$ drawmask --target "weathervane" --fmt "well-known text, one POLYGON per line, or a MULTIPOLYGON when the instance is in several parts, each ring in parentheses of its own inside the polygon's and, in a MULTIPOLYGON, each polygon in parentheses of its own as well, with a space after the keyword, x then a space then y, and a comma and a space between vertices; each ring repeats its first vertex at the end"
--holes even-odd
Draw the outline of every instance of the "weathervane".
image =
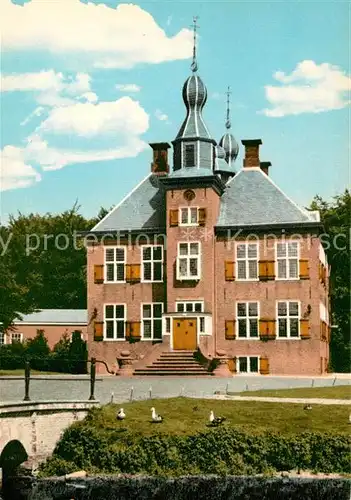
POLYGON ((231 93, 229 85, 226 93, 227 97, 227 112, 226 121, 225 125, 227 129, 230 129, 231 125, 230 116, 230 95, 231 93))
POLYGON ((194 73, 195 72, 198 70, 198 65, 196 57, 196 41, 197 29, 200 27, 197 25, 197 21, 199 18, 199 16, 194 16, 193 19, 193 23, 191 26, 193 29, 193 60, 191 65, 191 69, 194 73))

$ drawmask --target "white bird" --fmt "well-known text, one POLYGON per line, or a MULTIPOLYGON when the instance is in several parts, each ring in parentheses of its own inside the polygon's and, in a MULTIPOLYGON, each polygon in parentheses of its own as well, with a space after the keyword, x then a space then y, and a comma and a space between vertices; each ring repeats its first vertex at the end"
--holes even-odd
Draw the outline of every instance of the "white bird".
POLYGON ((126 415, 123 408, 120 408, 120 409, 117 414, 117 420, 124 420, 126 416, 126 415))
POLYGON ((209 420, 211 425, 215 426, 223 423, 226 419, 225 417, 215 417, 214 413, 211 409, 209 420))
POLYGON ((152 422, 157 423, 159 423, 163 421, 163 417, 162 416, 157 414, 154 407, 151 408, 152 416, 152 422))
POLYGON ((312 406, 310 405, 305 405, 304 408, 304 410, 308 410, 308 411, 312 410, 312 406))

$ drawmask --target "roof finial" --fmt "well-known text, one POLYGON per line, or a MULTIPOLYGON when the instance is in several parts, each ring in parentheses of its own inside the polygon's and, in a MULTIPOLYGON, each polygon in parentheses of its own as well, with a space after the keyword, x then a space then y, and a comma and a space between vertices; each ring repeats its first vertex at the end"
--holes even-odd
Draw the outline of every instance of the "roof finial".
POLYGON ((193 60, 191 65, 191 69, 194 73, 195 72, 198 70, 198 65, 196 57, 196 40, 197 30, 199 27, 197 24, 197 22, 199 18, 199 16, 194 16, 193 19, 193 23, 191 26, 193 29, 193 60))
POLYGON ((230 129, 231 125, 230 116, 230 95, 231 93, 229 85, 226 93, 227 97, 227 110, 226 121, 225 125, 227 129, 230 129))

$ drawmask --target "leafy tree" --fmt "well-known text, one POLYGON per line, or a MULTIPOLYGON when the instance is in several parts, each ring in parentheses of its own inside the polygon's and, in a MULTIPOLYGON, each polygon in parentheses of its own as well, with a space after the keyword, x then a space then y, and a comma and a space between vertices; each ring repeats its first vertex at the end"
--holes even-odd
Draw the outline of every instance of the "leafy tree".
POLYGON ((329 265, 331 266, 330 283, 330 294, 332 314, 332 324, 336 326, 332 330, 331 345, 331 363, 333 371, 340 372, 346 372, 350 371, 351 350, 350 345, 350 244, 349 236, 351 207, 351 198, 349 190, 345 190, 343 194, 334 197, 332 202, 327 202, 317 195, 314 199, 311 205, 311 209, 320 211, 321 216, 321 220, 324 225, 326 233, 322 239, 327 256, 329 265))
POLYGON ((25 354, 26 358, 30 361, 31 368, 43 371, 48 370, 49 366, 49 361, 48 361, 50 350, 48 343, 44 330, 37 330, 37 334, 34 338, 27 341, 27 346, 25 354))
POLYGON ((75 330, 72 335, 72 341, 70 342, 69 355, 70 360, 71 368, 70 372, 80 374, 87 373, 87 363, 88 355, 86 342, 82 340, 81 335, 81 331, 75 330))

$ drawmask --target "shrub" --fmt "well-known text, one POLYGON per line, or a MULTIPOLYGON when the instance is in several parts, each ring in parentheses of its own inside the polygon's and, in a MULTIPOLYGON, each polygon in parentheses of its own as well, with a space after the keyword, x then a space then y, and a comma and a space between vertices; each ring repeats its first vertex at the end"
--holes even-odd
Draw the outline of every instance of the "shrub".
MULTIPOLYGON (((309 433, 293 436, 287 436, 269 433, 252 434, 231 428, 219 428, 193 435, 181 436, 166 435, 136 438, 133 442, 127 445, 117 437, 111 442, 101 428, 93 427, 93 419, 88 422, 80 422, 67 429, 54 451, 54 458, 61 459, 87 470, 97 470, 101 472, 144 473, 148 474, 179 475, 186 473, 215 474, 223 475, 232 474, 243 474, 247 475, 294 469, 313 469, 323 472, 349 472, 351 460, 350 448, 351 437, 347 435, 334 435, 319 433, 309 433)), ((43 466, 42 471, 46 474, 52 473, 55 462, 50 461, 47 468, 43 466)))

